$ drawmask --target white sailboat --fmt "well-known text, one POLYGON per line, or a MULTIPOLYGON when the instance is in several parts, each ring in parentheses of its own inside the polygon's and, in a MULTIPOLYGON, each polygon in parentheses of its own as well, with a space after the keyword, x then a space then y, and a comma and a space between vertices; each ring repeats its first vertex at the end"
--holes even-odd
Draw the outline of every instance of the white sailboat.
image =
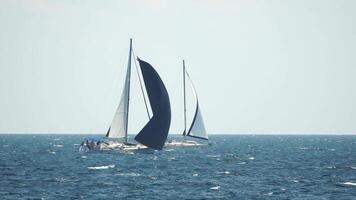
POLYGON ((190 77, 186 69, 185 62, 183 59, 183 88, 184 94, 183 92, 184 102, 184 122, 183 141, 169 141, 168 144, 170 146, 194 146, 205 145, 208 143, 200 143, 196 141, 208 140, 208 135, 205 126, 201 111, 199 104, 199 101, 196 89, 191 78, 190 77), (187 129, 187 116, 186 99, 186 78, 188 79, 194 95, 196 103, 194 117, 188 130, 187 129), (187 140, 187 137, 189 137, 197 139, 198 140, 187 140))
POLYGON ((130 45, 127 70, 125 79, 124 86, 119 104, 117 108, 110 126, 104 139, 99 141, 91 140, 87 140, 81 144, 89 149, 100 150, 109 150, 113 149, 126 150, 132 150, 146 148, 148 147, 153 149, 160 150, 162 149, 168 136, 171 120, 171 112, 169 96, 164 84, 159 75, 150 64, 138 58, 137 59, 139 63, 146 90, 153 116, 151 117, 149 113, 140 77, 139 77, 141 88, 149 119, 149 121, 140 132, 136 135, 135 140, 139 143, 130 143, 128 140, 128 133, 130 97, 131 64, 133 52, 132 47, 132 39, 130 39, 130 45))

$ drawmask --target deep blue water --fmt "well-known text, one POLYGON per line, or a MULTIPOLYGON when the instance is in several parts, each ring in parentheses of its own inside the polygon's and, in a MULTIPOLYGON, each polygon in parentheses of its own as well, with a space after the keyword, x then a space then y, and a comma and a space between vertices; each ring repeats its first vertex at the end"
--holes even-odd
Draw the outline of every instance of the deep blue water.
POLYGON ((211 145, 202 147, 177 148, 173 150, 138 152, 131 154, 122 154, 115 152, 94 152, 82 153, 78 151, 78 146, 85 136, 81 135, 0 135, 0 199, 179 199, 356 199, 356 136, 264 136, 242 135, 211 135, 211 145))

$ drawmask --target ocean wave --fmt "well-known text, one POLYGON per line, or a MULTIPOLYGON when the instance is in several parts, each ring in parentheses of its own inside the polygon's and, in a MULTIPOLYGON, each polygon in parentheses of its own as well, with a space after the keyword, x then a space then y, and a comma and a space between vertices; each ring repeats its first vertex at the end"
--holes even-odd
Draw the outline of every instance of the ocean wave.
POLYGON ((63 147, 63 145, 52 145, 55 147, 63 147))
POLYGON ((120 176, 130 176, 134 177, 141 176, 141 174, 137 173, 120 173, 115 175, 120 176))
POLYGON ((216 187, 212 187, 209 189, 214 190, 218 190, 222 187, 218 186, 214 186, 216 187))
POLYGON ((254 160, 256 158, 252 157, 247 158, 250 160, 254 160))
POLYGON ((349 167, 352 169, 355 169, 356 171, 356 167, 354 166, 349 167))
POLYGON ((345 182, 341 184, 344 184, 342 185, 351 186, 356 186, 356 183, 354 182, 345 182))
POLYGON ((208 155, 205 157, 214 158, 218 158, 222 155, 208 155))
POLYGON ((100 166, 92 167, 88 167, 88 169, 96 170, 100 170, 113 168, 116 166, 114 165, 109 165, 105 166, 100 166))
POLYGON ((226 171, 222 172, 217 172, 217 174, 230 174, 230 172, 229 171, 226 171))

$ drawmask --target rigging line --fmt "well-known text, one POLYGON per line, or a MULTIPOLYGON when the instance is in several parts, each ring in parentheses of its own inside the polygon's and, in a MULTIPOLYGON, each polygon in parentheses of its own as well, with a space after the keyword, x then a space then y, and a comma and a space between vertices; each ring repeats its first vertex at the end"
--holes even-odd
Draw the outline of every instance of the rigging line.
POLYGON ((134 57, 134 61, 136 69, 137 75, 139 79, 140 86, 144 101, 148 117, 149 121, 151 118, 148 107, 146 98, 143 87, 141 78, 139 72, 136 58, 133 48, 132 51, 134 57))

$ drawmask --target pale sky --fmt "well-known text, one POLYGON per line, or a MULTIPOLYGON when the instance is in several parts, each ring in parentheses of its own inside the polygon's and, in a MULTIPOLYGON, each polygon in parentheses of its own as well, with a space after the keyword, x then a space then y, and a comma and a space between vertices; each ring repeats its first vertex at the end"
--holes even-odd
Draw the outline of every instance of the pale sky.
MULTIPOLYGON (((133 38, 133 47, 137 55, 154 66, 165 83, 171 99, 172 115, 171 133, 181 133, 183 128, 182 109, 182 59, 186 60, 188 70, 197 88, 203 115, 209 133, 356 133, 356 0, 271 0, 267 1, 249 0, 132 0, 124 1, 104 0, 0 0, 0 133, 106 133, 120 98, 127 62, 129 38, 133 38)), ((135 133, 141 129, 147 120, 135 73, 132 73, 132 95, 130 111, 129 133, 135 133)), ((193 99, 188 97, 190 111, 187 115, 193 116, 193 99)))

